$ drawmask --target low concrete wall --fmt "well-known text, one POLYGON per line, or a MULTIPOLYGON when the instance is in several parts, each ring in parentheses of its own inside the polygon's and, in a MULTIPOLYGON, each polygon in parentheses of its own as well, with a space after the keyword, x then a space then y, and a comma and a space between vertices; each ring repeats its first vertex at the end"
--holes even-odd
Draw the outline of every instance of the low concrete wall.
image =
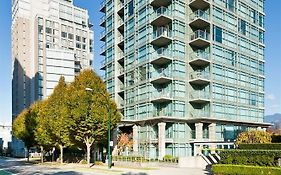
POLYGON ((196 156, 194 157, 183 157, 179 158, 179 162, 178 167, 194 168, 206 168, 207 164, 208 165, 206 161, 200 156, 196 156))
POLYGON ((150 168, 155 167, 178 167, 178 164, 177 163, 173 163, 159 162, 134 162, 118 161, 113 161, 113 162, 115 166, 130 167, 137 167, 135 168, 142 167, 152 167, 150 168))

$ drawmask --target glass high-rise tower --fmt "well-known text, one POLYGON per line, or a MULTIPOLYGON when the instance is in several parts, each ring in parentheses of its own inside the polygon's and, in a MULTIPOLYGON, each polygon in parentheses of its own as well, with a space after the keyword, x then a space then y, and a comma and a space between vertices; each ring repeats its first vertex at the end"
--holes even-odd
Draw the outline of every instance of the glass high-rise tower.
POLYGON ((202 148, 217 148, 230 147, 239 132, 251 129, 262 129, 268 126, 264 121, 264 46, 264 0, 106 0, 101 3, 100 11, 104 13, 100 23, 104 30, 101 35, 100 39, 105 42, 101 52, 105 59, 102 64, 102 68, 105 72, 105 80, 108 90, 117 103, 123 115, 121 130, 132 132, 134 141, 133 153, 147 157, 163 159, 164 155, 183 156, 197 155, 202 148))

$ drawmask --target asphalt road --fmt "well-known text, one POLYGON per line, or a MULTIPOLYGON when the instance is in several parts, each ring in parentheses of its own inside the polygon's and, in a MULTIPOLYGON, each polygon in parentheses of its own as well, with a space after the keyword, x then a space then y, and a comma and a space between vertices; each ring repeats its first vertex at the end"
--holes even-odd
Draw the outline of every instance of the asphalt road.
POLYGON ((172 175, 209 175, 209 172, 200 169, 182 168, 173 168, 163 167, 155 169, 135 169, 121 168, 115 167, 108 171, 106 167, 99 167, 87 168, 80 165, 71 164, 63 165, 64 166, 56 165, 57 166, 49 165, 40 165, 31 163, 27 163, 24 159, 0 158, 0 175, 58 175, 172 175))

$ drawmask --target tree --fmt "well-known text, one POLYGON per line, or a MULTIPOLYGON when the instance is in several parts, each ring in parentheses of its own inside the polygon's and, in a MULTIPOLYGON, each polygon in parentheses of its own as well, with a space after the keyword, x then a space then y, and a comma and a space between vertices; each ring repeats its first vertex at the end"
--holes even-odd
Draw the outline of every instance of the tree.
POLYGON ((73 143, 71 143, 69 135, 71 134, 69 131, 69 126, 68 113, 66 99, 66 94, 67 86, 65 82, 64 77, 61 77, 58 83, 50 97, 48 98, 43 112, 42 112, 46 117, 47 125, 52 142, 54 142, 56 146, 60 147, 60 160, 62 164, 63 162, 63 149, 69 146, 73 143))
POLYGON ((130 150, 132 150, 133 146, 133 141, 131 133, 130 135, 126 133, 121 133, 123 134, 120 134, 117 141, 118 143, 117 142, 118 150, 118 154, 120 155, 126 148, 126 147, 130 150))
POLYGON ((48 117, 46 113, 47 109, 47 100, 44 100, 39 103, 40 105, 40 107, 38 111, 37 124, 36 128, 35 129, 35 139, 37 143, 41 150, 41 163, 43 163, 44 159, 44 148, 50 148, 54 143, 49 133, 50 133, 50 130, 48 121, 48 117))
POLYGON ((73 140, 77 143, 82 143, 86 146, 87 156, 87 163, 90 164, 90 152, 93 145, 98 143, 105 139, 107 134, 107 129, 108 113, 110 113, 111 123, 111 129, 116 128, 117 124, 121 120, 121 116, 117 109, 116 105, 111 99, 101 78, 95 73, 91 70, 85 70, 76 77, 74 82, 69 85, 68 92, 68 106, 70 117, 72 121, 70 126, 73 133, 73 140), (87 87, 93 90, 91 91, 86 91, 87 87))
POLYGON ((252 131, 243 132, 239 134, 236 140, 236 144, 237 146, 242 143, 271 143, 272 137, 271 139, 271 134, 265 131, 251 130, 252 131))
POLYGON ((28 108, 23 110, 17 117, 14 122, 12 127, 14 136, 16 137, 24 142, 27 149, 28 150, 27 161, 29 161, 29 154, 30 148, 36 145, 35 134, 35 129, 37 125, 37 117, 38 103, 34 103, 31 107, 28 108))

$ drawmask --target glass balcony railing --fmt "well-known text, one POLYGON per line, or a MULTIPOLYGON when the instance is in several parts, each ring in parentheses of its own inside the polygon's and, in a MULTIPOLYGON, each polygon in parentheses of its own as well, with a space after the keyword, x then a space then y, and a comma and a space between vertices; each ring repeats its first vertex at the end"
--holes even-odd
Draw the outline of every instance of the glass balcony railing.
POLYGON ((172 116, 172 113, 167 110, 161 109, 163 110, 154 110, 153 113, 153 117, 169 116, 172 116))
POLYGON ((193 118, 208 118, 210 116, 210 112, 201 110, 197 110, 190 112, 190 117, 193 118))
POLYGON ((118 74, 121 75, 124 73, 124 68, 119 68, 118 70, 118 74))
POLYGON ((166 27, 160 27, 158 28, 153 33, 153 38, 155 39, 162 36, 165 37, 171 37, 172 35, 172 30, 171 30, 166 27))
POLYGON ((209 99, 210 97, 210 93, 209 92, 199 91, 192 91, 190 94, 190 98, 191 100, 198 99, 209 99))
POLYGON ((101 24, 105 22, 106 16, 104 14, 100 19, 100 24, 101 24))
POLYGON ((161 90, 154 91, 152 94, 153 98, 171 98, 172 96, 172 92, 169 90, 163 89, 159 89, 161 90))
POLYGON ((159 69, 151 73, 151 77, 152 79, 157 78, 164 77, 171 78, 171 71, 167 69, 161 68, 163 69, 159 69))
POLYGON ((102 0, 100 4, 100 8, 101 10, 106 7, 104 6, 106 5, 105 0, 102 0))
POLYGON ((106 34, 106 32, 107 31, 103 30, 100 35, 100 39, 104 38, 106 34))
POLYGON ((190 54, 190 59, 193 60, 198 59, 202 59, 209 60, 210 58, 210 54, 207 52, 203 50, 197 50, 193 52, 190 54))
POLYGON ((200 18, 208 21, 209 19, 209 14, 205 11, 198 9, 200 10, 198 10, 194 12, 190 15, 190 20, 192 21, 198 18, 200 18))
POLYGON ((101 53, 105 53, 106 49, 106 45, 103 45, 101 48, 101 53))
POLYGON ((162 15, 170 16, 171 15, 171 11, 166 7, 159 7, 155 12, 155 18, 156 18, 162 15))
POLYGON ((162 48, 157 49, 154 54, 155 54, 156 57, 164 57, 162 56, 167 57, 171 57, 172 55, 172 53, 170 49, 162 47, 162 48))
POLYGON ((201 71, 197 71, 190 73, 190 80, 199 79, 210 79, 210 73, 209 72, 201 71))
POLYGON ((189 39, 194 40, 200 38, 200 39, 209 40, 209 33, 206 31, 200 30, 198 30, 196 31, 191 34, 191 38, 189 39))

